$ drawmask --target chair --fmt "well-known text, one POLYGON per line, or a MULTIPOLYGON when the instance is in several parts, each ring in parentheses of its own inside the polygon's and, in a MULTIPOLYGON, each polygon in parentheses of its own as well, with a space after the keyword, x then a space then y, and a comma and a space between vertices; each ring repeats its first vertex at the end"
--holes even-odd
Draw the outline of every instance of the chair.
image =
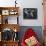
POLYGON ((21 46, 27 46, 27 45, 30 46, 31 44, 31 43, 30 41, 30 45, 28 45, 29 42, 26 43, 25 40, 28 39, 29 41, 30 36, 32 39, 32 36, 36 38, 37 42, 38 43, 34 45, 37 46, 41 46, 41 45, 38 39, 37 40, 37 36, 36 33, 32 30, 34 29, 31 28, 27 29, 27 31, 25 33, 23 38, 22 39, 21 46))

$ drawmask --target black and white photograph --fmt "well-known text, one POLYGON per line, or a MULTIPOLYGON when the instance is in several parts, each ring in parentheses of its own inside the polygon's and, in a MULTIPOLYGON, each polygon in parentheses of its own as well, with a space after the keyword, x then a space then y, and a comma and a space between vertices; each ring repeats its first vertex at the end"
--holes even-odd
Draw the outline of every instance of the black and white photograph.
POLYGON ((37 19, 37 8, 24 8, 23 11, 23 18, 26 19, 37 19))

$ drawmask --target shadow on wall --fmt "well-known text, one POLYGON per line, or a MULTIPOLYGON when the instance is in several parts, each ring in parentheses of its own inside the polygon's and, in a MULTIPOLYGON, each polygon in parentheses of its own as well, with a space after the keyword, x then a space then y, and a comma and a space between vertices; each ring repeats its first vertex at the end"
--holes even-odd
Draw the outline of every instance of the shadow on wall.
POLYGON ((19 35, 20 43, 22 39, 24 35, 24 34, 28 28, 32 28, 34 31, 35 32, 36 32, 38 38, 41 43, 43 43, 43 33, 42 26, 21 26, 20 29, 19 35))

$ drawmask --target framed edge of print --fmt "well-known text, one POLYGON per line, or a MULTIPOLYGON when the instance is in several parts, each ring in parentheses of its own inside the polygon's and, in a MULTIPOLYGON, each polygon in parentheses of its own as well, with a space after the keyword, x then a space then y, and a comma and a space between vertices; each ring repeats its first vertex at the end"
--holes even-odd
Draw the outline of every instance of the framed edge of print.
POLYGON ((2 10, 2 15, 9 15, 9 10, 2 10))
POLYGON ((0 33, 0 42, 1 40, 1 31, 0 33))
POLYGON ((23 8, 23 18, 26 19, 37 19, 37 15, 38 17, 37 13, 37 11, 38 13, 37 8, 23 8))
POLYGON ((1 23, 1 14, 0 16, 0 25, 1 23))

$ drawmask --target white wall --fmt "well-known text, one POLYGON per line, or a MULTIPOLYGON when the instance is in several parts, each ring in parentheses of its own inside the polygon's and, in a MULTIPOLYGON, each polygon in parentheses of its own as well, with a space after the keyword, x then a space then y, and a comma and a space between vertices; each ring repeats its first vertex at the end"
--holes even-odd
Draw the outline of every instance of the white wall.
MULTIPOLYGON (((19 8, 20 6, 19 12, 19 16, 20 14, 19 19, 19 24, 22 26, 43 26, 43 11, 42 0, 17 0, 18 4, 19 8), (24 20, 23 17, 23 8, 37 8, 38 10, 38 19, 34 20, 30 20, 32 19, 28 20, 24 20)), ((0 6, 4 7, 5 6, 14 6, 15 5, 14 1, 16 0, 8 0, 10 1, 6 0, 0 0, 0 6)))
POLYGON ((21 10, 21 14, 19 15, 21 15, 19 19, 20 21, 20 25, 25 26, 43 26, 43 11, 42 0, 24 0, 24 3, 20 4, 22 5, 22 8, 20 8, 21 10), (31 20, 24 20, 23 17, 23 10, 22 9, 24 8, 37 8, 38 10, 38 19, 34 20, 29 19, 31 20))

